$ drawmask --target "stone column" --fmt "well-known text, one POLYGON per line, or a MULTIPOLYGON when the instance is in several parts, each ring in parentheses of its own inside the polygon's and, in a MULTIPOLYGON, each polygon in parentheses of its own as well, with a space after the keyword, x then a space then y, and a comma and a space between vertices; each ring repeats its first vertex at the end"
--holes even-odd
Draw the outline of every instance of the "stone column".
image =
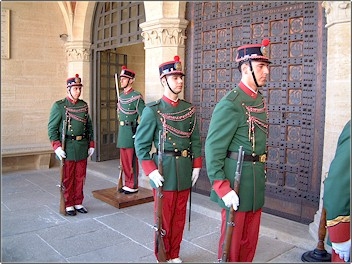
MULTIPOLYGON (((348 1, 324 1, 321 5, 325 8, 327 35, 327 58, 326 81, 326 102, 323 157, 322 170, 322 178, 319 209, 316 213, 314 220, 309 226, 310 234, 318 241, 318 231, 321 214, 321 210, 323 205, 323 182, 326 177, 332 160, 335 154, 338 138, 344 126, 351 117, 351 35, 351 3, 348 1)), ((327 251, 331 252, 331 248, 325 243, 327 251)))
POLYGON ((187 20, 180 18, 162 18, 154 20, 147 21, 139 25, 143 29, 142 36, 144 38, 145 60, 145 100, 148 102, 155 100, 161 97, 163 93, 163 89, 160 83, 159 74, 159 65, 164 62, 173 60, 174 56, 178 55, 184 67, 185 47, 185 30, 188 24, 187 20))
MULTIPOLYGON (((161 98, 164 90, 160 83, 159 72, 159 65, 164 62, 173 60, 175 55, 179 56, 184 68, 185 56, 185 30, 188 24, 188 21, 184 19, 186 6, 185 2, 173 1, 144 1, 146 21, 140 25, 142 31, 142 35, 144 43, 145 55, 145 94, 144 98, 147 103, 161 98)), ((150 188, 149 178, 145 176, 143 170, 139 170, 141 175, 139 183, 140 187, 150 188)), ((185 95, 180 94, 180 98, 185 95)))
POLYGON ((90 101, 91 92, 90 85, 90 70, 91 48, 91 43, 84 41, 69 41, 65 43, 67 59, 68 63, 68 77, 72 77, 76 74, 79 74, 82 79, 83 88, 82 91, 81 98, 88 102, 90 101))

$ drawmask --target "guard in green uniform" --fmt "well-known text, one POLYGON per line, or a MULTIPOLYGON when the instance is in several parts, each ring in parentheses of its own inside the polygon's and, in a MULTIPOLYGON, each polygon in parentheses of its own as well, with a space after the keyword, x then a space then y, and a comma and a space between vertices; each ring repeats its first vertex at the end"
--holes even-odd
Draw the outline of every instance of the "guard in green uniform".
POLYGON ((94 153, 95 142, 93 140, 93 129, 91 119, 88 113, 88 106, 86 102, 80 99, 82 85, 80 76, 77 73, 76 76, 67 79, 67 97, 54 103, 51 109, 48 125, 48 135, 55 153, 60 160, 64 159, 64 180, 63 180, 66 214, 72 216, 76 215, 76 211, 83 213, 88 213, 87 209, 82 205, 84 197, 83 189, 86 176, 87 158, 94 153), (66 130, 65 149, 62 149, 62 129, 64 120, 66 120, 66 130))
POLYGON ((329 238, 328 242, 332 247, 332 257, 331 262, 349 262, 350 260, 351 243, 350 222, 350 188, 351 166, 351 121, 349 120, 346 124, 341 133, 338 140, 335 156, 330 165, 328 175, 324 182, 323 207, 326 209, 327 231, 329 238))
POLYGON ((267 56, 267 50, 270 40, 263 40, 262 44, 251 44, 238 47, 236 60, 239 65, 238 67, 242 75, 241 81, 218 102, 213 111, 205 144, 205 152, 207 172, 212 186, 210 199, 218 204, 222 209, 221 215, 222 219, 221 233, 218 251, 218 258, 221 259, 226 229, 227 218, 231 205, 235 211, 235 224, 232 234, 231 247, 228 253, 228 262, 249 262, 253 260, 258 240, 261 212, 264 203, 265 187, 265 173, 267 126, 267 110, 264 98, 258 88, 265 85, 269 72, 269 60, 267 56), (241 145, 245 153, 240 183, 239 194, 233 190, 235 174, 238 156, 238 150, 241 145))
MULTIPOLYGON (((145 106, 145 103, 141 94, 141 93, 133 89, 133 84, 135 80, 135 72, 125 67, 127 66, 122 66, 122 70, 120 76, 120 81, 123 92, 119 94, 117 105, 119 122, 119 126, 117 142, 117 147, 120 148, 120 157, 123 173, 125 176, 124 186, 119 191, 128 194, 132 194, 138 192, 138 186, 139 166, 134 147, 134 139, 138 123, 138 119, 142 112, 145 106)), ((118 89, 116 93, 119 93, 118 89)))
MULTIPOLYGON (((190 103, 178 98, 178 94, 183 90, 183 75, 182 66, 178 56, 175 56, 173 61, 169 61, 164 63, 159 66, 160 79, 164 89, 164 94, 162 98, 154 102, 147 104, 142 114, 141 121, 136 133, 135 146, 136 152, 145 173, 149 178, 153 188, 154 200, 154 215, 157 211, 157 203, 156 188, 162 186, 162 226, 165 231, 165 235, 163 238, 168 262, 175 263, 179 263, 183 261, 179 258, 180 246, 182 240, 185 223, 187 202, 191 188, 197 181, 202 164, 201 151, 201 141, 195 109, 190 103), (165 138, 163 161, 162 165, 163 169, 163 176, 158 171, 158 153, 150 154, 153 144, 157 147, 159 144, 159 130, 165 138)), ((158 258, 156 251, 155 256, 158 258)))

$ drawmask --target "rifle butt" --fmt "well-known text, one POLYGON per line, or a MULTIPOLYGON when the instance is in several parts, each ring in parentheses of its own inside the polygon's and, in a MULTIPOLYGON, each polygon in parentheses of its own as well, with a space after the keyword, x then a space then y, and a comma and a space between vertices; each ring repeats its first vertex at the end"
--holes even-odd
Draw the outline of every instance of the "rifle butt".
MULTIPOLYGON (((226 228, 225 239, 223 245, 223 252, 221 260, 221 262, 228 262, 228 254, 230 250, 233 231, 233 229, 235 225, 235 210, 233 209, 233 205, 231 205, 230 208, 229 213, 227 217, 227 223, 226 228)), ((236 170, 234 180, 234 187, 233 189, 239 197, 240 181, 244 155, 243 146, 240 146, 238 151, 239 155, 238 157, 236 170)))
POLYGON ((228 254, 230 250, 231 244, 232 235, 233 231, 234 223, 234 212, 235 212, 232 206, 231 205, 227 221, 226 229, 225 238, 223 245, 223 251, 221 259, 221 262, 228 262, 228 254))
POLYGON ((118 179, 117 188, 118 191, 122 189, 123 185, 122 180, 122 175, 123 173, 122 166, 120 166, 120 171, 118 179))
POLYGON ((160 233, 157 236, 157 246, 156 244, 157 256, 158 262, 167 262, 166 252, 163 239, 160 233))
POLYGON ((66 215, 66 213, 65 202, 63 193, 61 190, 60 205, 60 214, 65 215, 66 215))
POLYGON ((66 210, 64 194, 64 187, 63 183, 64 175, 64 159, 62 159, 61 162, 61 180, 59 188, 60 188, 60 205, 59 210, 60 214, 65 215, 66 215, 66 210))
POLYGON ((324 207, 322 209, 321 216, 319 224, 318 233, 318 242, 316 248, 320 250, 325 250, 324 242, 326 235, 326 211, 324 207))

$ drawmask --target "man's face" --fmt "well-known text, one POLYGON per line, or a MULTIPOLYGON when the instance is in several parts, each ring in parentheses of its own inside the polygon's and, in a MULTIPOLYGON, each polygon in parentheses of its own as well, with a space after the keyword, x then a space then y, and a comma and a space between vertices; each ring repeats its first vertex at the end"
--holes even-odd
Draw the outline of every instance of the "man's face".
POLYGON ((74 101, 78 100, 79 96, 80 98, 81 92, 81 88, 83 87, 79 86, 73 86, 67 91, 69 91, 68 93, 72 100, 73 99, 74 101))
MULTIPOLYGON (((128 83, 129 85, 129 80, 130 80, 132 79, 123 76, 121 77, 120 78, 121 87, 127 87, 128 83)), ((132 82, 133 81, 130 81, 130 85, 132 82)))
MULTIPOLYGON (((177 94, 181 92, 183 88, 183 76, 181 75, 170 75, 166 76, 167 81, 169 84, 171 89, 177 94)), ((165 80, 164 84, 163 82, 164 87, 167 87, 166 80, 165 80)))
MULTIPOLYGON (((252 65, 254 74, 256 79, 259 86, 263 86, 266 84, 269 72, 269 63, 261 61, 258 61, 252 60, 252 65)), ((250 70, 250 67, 248 63, 246 63, 242 71, 247 82, 251 87, 256 87, 252 74, 250 70)))

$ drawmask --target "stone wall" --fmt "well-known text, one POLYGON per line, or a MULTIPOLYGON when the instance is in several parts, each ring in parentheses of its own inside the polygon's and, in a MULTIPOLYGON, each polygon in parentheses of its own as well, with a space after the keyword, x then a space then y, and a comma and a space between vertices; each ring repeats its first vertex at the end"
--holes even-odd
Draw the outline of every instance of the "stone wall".
MULTIPOLYGON (((46 152, 51 149, 47 133, 47 126, 50 109, 53 102, 65 96, 66 92, 67 64, 64 43, 59 36, 67 31, 57 2, 32 2, 28 1, 18 2, 10 2, 4 1, 1 5, 2 10, 9 10, 9 36, 10 50, 8 58, 1 58, 1 142, 2 154, 9 157, 17 152, 36 152, 45 153, 46 161, 51 160, 46 152)), ((27 162, 21 161, 16 163, 15 167, 18 168, 18 164, 29 163, 34 163, 27 154, 27 162)), ((1 165, 7 165, 6 161, 1 165)))
POLYGON ((58 35, 66 31, 64 22, 54 18, 60 17, 61 13, 56 2, 3 2, 1 7, 10 10, 10 59, 1 59, 1 97, 2 123, 1 127, 2 149, 9 149, 20 146, 24 147, 33 145, 50 146, 47 134, 47 125, 50 109, 53 102, 65 96, 66 92, 67 65, 64 44, 58 35))
POLYGON ((134 89, 142 93, 142 94, 145 99, 145 55, 143 42, 139 44, 136 44, 131 46, 123 47, 117 49, 117 52, 121 54, 126 54, 127 56, 127 67, 132 70, 136 73, 136 77, 133 86, 134 89))

